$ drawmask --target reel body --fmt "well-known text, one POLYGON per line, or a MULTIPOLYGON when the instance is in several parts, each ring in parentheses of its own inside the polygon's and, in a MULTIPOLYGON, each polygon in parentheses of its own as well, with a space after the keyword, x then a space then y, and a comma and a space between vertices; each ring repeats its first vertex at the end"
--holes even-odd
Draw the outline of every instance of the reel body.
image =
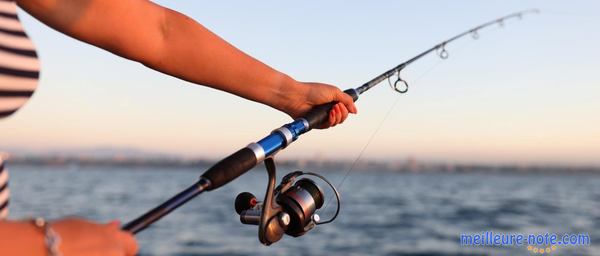
POLYGON ((327 180, 322 176, 315 173, 297 171, 284 176, 280 184, 275 188, 276 170, 273 158, 268 158, 264 160, 267 168, 269 182, 265 196, 264 201, 259 202, 254 195, 248 192, 241 193, 236 197, 235 204, 236 211, 240 216, 240 221, 244 224, 255 225, 259 225, 259 239, 262 244, 269 245, 278 241, 286 234, 295 237, 303 235, 318 225, 332 222, 338 215, 340 208, 339 194, 336 188, 327 180), (320 221, 320 216, 315 212, 323 206, 325 198, 323 190, 312 180, 308 178, 303 178, 296 181, 299 176, 313 176, 321 179, 331 186, 335 194, 337 202, 337 208, 334 216, 330 219, 326 221, 320 221))

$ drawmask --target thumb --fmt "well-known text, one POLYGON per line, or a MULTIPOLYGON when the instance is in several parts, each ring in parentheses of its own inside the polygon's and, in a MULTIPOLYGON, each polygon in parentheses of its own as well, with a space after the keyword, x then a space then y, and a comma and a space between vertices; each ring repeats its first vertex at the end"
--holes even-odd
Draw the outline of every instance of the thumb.
POLYGON ((108 223, 106 225, 112 228, 120 228, 121 224, 122 223, 118 220, 113 220, 108 223))
POLYGON ((125 255, 135 255, 137 254, 139 249, 138 244, 136 240, 132 234, 128 232, 119 232, 119 237, 125 253, 125 255))

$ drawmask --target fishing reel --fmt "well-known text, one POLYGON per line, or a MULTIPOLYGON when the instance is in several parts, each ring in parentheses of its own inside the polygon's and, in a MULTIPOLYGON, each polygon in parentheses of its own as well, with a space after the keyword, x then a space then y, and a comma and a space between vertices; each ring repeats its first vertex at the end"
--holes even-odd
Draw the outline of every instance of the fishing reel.
POLYGON ((276 174, 275 164, 273 158, 267 158, 265 161, 269 180, 264 200, 261 202, 257 200, 255 196, 248 192, 240 193, 235 200, 235 210, 240 216, 240 221, 244 224, 255 225, 259 225, 259 241, 265 245, 269 245, 278 241, 286 234, 295 237, 303 235, 318 225, 329 223, 333 221, 338 215, 340 208, 340 196, 337 190, 329 181, 319 174, 308 172, 297 171, 290 173, 283 177, 281 183, 275 188, 276 174), (325 221, 321 221, 319 215, 315 212, 322 207, 325 201, 325 196, 322 189, 312 180, 308 178, 297 179, 301 176, 312 176, 321 179, 331 187, 335 194, 337 206, 334 216, 325 221))

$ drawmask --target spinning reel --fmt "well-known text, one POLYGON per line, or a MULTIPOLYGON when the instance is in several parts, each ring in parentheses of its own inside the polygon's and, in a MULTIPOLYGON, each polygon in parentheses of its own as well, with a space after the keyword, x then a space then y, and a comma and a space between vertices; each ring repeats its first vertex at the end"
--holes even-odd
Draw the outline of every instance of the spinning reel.
POLYGON ((284 233, 296 237, 301 236, 315 227, 315 226, 332 222, 338 215, 340 208, 340 196, 337 190, 329 181, 319 174, 308 172, 297 171, 290 173, 283 177, 281 183, 275 188, 276 174, 276 169, 274 161, 271 157, 264 160, 267 170, 269 179, 264 201, 259 202, 254 195, 248 192, 240 193, 235 200, 235 210, 240 216, 240 221, 244 224, 259 225, 259 241, 265 245, 269 245, 278 241, 282 238, 284 233), (321 221, 319 215, 315 212, 323 206, 325 199, 323 191, 315 182, 308 178, 303 178, 296 181, 299 176, 311 176, 319 178, 325 182, 331 187, 335 194, 337 203, 337 208, 333 217, 325 221, 321 221))

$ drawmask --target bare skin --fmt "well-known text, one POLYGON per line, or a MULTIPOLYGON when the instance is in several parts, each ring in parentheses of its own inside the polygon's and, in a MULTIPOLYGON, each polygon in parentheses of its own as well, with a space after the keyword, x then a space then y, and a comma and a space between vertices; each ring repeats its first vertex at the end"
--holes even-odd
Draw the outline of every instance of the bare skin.
MULTIPOLYGON (((330 111, 329 120, 317 128, 327 128, 343 122, 350 113, 358 113, 351 98, 335 86, 319 83, 299 82, 242 52, 193 20, 179 13, 144 0, 16 0, 19 6, 45 24, 67 35, 111 52, 117 55, 140 63, 161 72, 193 83, 207 86, 234 94, 250 100, 265 104, 283 112, 294 118, 303 116, 314 106, 331 102, 338 102, 330 111)), ((84 220, 71 218, 57 221, 52 224, 62 238, 60 249, 64 256, 75 255, 136 255, 137 245, 133 235, 119 230, 119 223, 97 224, 84 220)), ((0 222, 0 255, 45 255, 46 250, 43 243, 43 234, 30 223, 24 221, 0 222)))
MULTIPOLYGON (((52 228, 61 236, 61 242, 59 246, 59 250, 64 256, 75 255, 98 256, 113 256, 134 255, 138 252, 138 247, 134 237, 129 233, 121 231, 119 222, 115 221, 107 224, 98 224, 80 219, 71 218, 52 222, 52 228)), ((4 221, 0 223, 0 254, 5 255, 47 255, 47 249, 44 242, 44 234, 42 230, 34 225, 31 221, 4 221)))
POLYGON ((19 0, 19 6, 38 19, 51 27, 72 37, 107 50, 115 54, 141 63, 155 70, 195 83, 232 93, 250 100, 262 103, 284 112, 293 118, 300 117, 316 105, 336 101, 341 102, 332 111, 328 122, 320 128, 326 128, 341 123, 349 113, 356 113, 356 109, 351 98, 336 87, 320 83, 307 83, 299 82, 242 52, 190 18, 174 11, 144 0, 119 1, 115 0, 19 0))

